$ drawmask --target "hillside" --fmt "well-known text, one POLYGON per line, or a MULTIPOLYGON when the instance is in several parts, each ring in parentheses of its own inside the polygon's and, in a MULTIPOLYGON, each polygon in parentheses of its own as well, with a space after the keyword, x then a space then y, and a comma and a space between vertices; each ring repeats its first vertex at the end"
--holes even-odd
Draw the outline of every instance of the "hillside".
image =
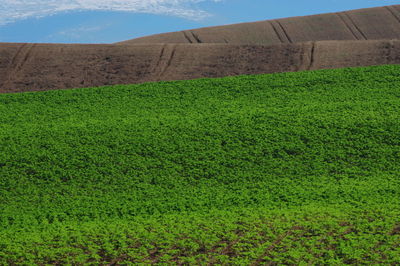
POLYGON ((366 66, 386 64, 400 64, 400 39, 391 41, 326 41, 295 44, 281 44, 269 46, 255 45, 203 44, 180 44, 104 45, 60 45, 38 44, 4 44, 0 46, 0 92, 17 92, 73 88, 119 84, 127 84, 166 80, 182 80, 207 77, 220 77, 247 74, 256 74, 347 67, 366 66))
POLYGON ((107 85, 140 83, 152 81, 171 80, 183 80, 207 77, 220 77, 245 74, 255 74, 348 67, 367 66, 400 63, 400 20, 399 5, 376 8, 357 10, 335 14, 326 14, 208 28, 158 35, 136 39, 118 44, 101 45, 31 44, 0 43, 0 92, 17 92, 75 88, 107 85))
POLYGON ((205 264, 248 265, 268 264, 400 264, 400 178, 400 119, 400 65, 231 77, 215 79, 123 85, 94 88, 0 95, 0 264, 75 264, 205 264))
POLYGON ((284 43, 295 43, 312 41, 333 40, 361 40, 400 39, 400 5, 362 9, 343 12, 323 14, 318 15, 261 21, 257 22, 236 24, 224 26, 212 27, 160 34, 121 42, 121 44, 160 43, 218 43, 241 44, 253 44, 268 45, 284 43))

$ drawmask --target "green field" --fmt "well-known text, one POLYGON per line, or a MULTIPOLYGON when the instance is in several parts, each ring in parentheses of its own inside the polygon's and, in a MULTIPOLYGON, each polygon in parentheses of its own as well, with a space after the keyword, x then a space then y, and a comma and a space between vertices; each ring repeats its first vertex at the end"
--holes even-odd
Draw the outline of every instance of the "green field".
POLYGON ((400 263, 400 65, 220 78, 30 93, 0 94, 0 264, 139 264, 221 264, 225 265, 268 264, 393 264, 400 263))

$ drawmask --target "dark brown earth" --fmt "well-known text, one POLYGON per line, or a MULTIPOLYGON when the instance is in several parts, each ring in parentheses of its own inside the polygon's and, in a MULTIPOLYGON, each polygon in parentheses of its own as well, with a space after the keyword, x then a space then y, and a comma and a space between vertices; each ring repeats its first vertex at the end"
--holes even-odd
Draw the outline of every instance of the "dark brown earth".
POLYGON ((375 65, 400 63, 400 40, 390 40, 384 41, 377 40, 373 41, 325 41, 290 44, 281 44, 268 46, 258 45, 204 44, 157 44, 135 45, 57 45, 35 44, 5 44, 0 47, 0 92, 8 92, 59 89, 117 84, 140 83, 150 81, 191 79, 205 77, 219 77, 242 74, 253 74, 331 68, 375 65))
POLYGON ((255 74, 346 67, 388 64, 400 64, 400 6, 366 9, 336 14, 332 14, 226 26, 152 36, 117 44, 104 45, 58 44, 22 44, 6 43, 0 44, 0 92, 17 92, 99 86, 105 85, 139 83, 151 81, 191 79, 205 77, 220 77, 243 74, 255 74))

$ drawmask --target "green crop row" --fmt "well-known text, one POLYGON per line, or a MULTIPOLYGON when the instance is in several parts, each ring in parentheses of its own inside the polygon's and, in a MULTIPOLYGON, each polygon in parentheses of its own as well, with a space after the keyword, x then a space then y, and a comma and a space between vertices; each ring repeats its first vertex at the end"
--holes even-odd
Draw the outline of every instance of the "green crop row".
POLYGON ((307 265, 379 264, 390 265, 398 264, 400 251, 400 224, 398 219, 400 210, 397 205, 383 208, 345 208, 337 206, 310 206, 290 209, 270 210, 265 208, 247 209, 239 208, 228 211, 210 211, 206 213, 184 213, 133 218, 129 220, 119 219, 96 220, 84 223, 68 221, 49 224, 44 223, 33 231, 5 230, 0 241, 0 256, 5 264, 38 264, 79 265, 120 264, 124 265, 165 264, 208 265, 212 264, 233 265, 261 265, 270 263, 274 264, 307 265))

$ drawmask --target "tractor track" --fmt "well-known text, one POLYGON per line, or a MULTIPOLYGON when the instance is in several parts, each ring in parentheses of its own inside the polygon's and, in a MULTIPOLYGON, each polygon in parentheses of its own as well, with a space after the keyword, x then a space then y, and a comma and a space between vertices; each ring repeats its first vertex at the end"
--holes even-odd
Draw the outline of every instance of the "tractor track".
POLYGON ((182 33, 184 36, 184 37, 188 42, 189 43, 193 43, 193 42, 189 37, 185 31, 182 31, 182 33))
POLYGON ((283 26, 281 22, 277 20, 276 21, 276 22, 282 30, 289 43, 293 43, 289 35, 286 30, 283 26))
POLYGON ((364 40, 368 40, 368 39, 358 26, 351 17, 348 13, 349 12, 343 12, 343 13, 348 19, 355 29, 357 30, 364 40))
POLYGON ((360 40, 359 36, 357 35, 350 25, 342 15, 344 13, 336 13, 336 14, 343 23, 353 36, 355 39, 356 40, 360 40))
POLYGON ((311 70, 313 68, 315 60, 315 54, 316 46, 316 42, 312 42, 311 45, 310 56, 309 54, 310 60, 309 65, 307 69, 307 70, 311 70))
POLYGON ((5 81, 1 84, 1 88, 6 86, 11 85, 12 81, 20 72, 24 67, 26 63, 31 56, 32 51, 36 45, 37 44, 31 44, 25 43, 20 46, 10 62, 8 69, 7 77, 5 81))
POLYGON ((273 30, 280 41, 281 43, 285 43, 284 42, 283 38, 282 38, 273 22, 274 21, 271 21, 269 22, 271 26, 273 29, 273 30))
POLYGON ((391 13, 396 20, 400 23, 400 15, 396 14, 396 12, 391 9, 395 7, 388 6, 384 7, 391 13))
POLYGON ((194 31, 190 31, 190 32, 195 40, 196 40, 197 43, 204 43, 202 41, 197 34, 194 33, 194 31))

